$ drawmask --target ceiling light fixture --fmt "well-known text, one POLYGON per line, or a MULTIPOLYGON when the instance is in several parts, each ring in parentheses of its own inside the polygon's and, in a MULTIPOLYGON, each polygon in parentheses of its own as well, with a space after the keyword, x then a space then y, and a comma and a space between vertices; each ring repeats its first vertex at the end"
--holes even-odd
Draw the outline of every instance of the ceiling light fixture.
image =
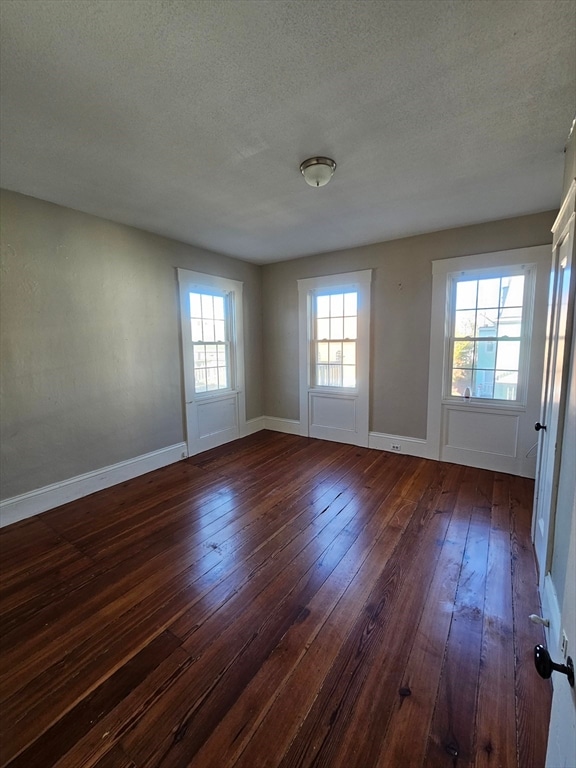
POLYGON ((336 163, 332 159, 325 157, 313 157, 304 161, 300 167, 301 172, 307 184, 313 187, 320 187, 326 185, 330 180, 336 168, 336 163))

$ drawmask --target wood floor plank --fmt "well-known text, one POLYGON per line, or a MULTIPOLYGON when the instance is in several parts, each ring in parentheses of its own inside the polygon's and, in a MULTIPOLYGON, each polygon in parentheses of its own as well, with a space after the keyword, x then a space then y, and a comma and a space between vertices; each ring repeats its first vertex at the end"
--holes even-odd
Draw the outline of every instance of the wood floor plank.
POLYGON ((339 602, 333 614, 328 618, 302 658, 297 668, 289 677, 284 686, 276 691, 268 712, 264 712, 262 721, 247 743, 240 748, 237 761, 231 756, 230 765, 255 768, 267 765, 278 765, 314 702, 323 682, 334 664, 340 647, 348 636, 373 590, 375 583, 413 516, 417 504, 395 495, 388 498, 389 510, 389 523, 384 534, 378 540, 371 556, 346 593, 346 599, 339 602))
POLYGON ((263 431, 0 530, 0 650, 0 765, 12 768, 259 768, 321 768, 372 768, 505 766, 509 768, 540 768, 545 751, 551 687, 535 675, 530 654, 542 631, 525 620, 538 604, 530 526, 532 481, 409 456, 263 431))
MULTIPOLYGON (((222 763, 232 765, 244 750, 250 745, 249 765, 259 765, 258 756, 271 763, 278 762, 286 747, 286 736, 282 739, 281 732, 289 734, 294 727, 293 715, 302 711, 302 694, 308 694, 315 689, 315 680, 321 677, 322 662, 329 669, 331 649, 335 646, 336 631, 343 640, 355 619, 357 606, 365 601, 389 553, 394 548, 410 518, 413 504, 396 495, 371 521, 336 569, 330 580, 326 582, 309 604, 307 612, 299 623, 292 626, 214 731, 211 737, 198 752, 190 764, 190 768, 218 768, 222 763), (279 701, 279 708, 283 715, 270 730, 274 735, 274 743, 261 749, 253 736, 280 696, 291 703, 289 707, 279 701), (393 517, 403 521, 393 529, 389 523, 393 517), (302 687, 300 675, 309 683, 302 687), (301 694, 296 707, 296 697, 301 694)), ((265 727, 260 733, 269 732, 265 727)))
POLYGON ((33 766, 52 765, 57 762, 83 737, 90 731, 113 709, 135 689, 166 659, 179 647, 180 641, 168 632, 164 632, 154 640, 57 722, 10 763, 11 768, 29 768, 33 766))
POLYGON ((481 666, 482 672, 479 679, 475 764, 477 768, 497 765, 515 765, 517 758, 517 732, 515 718, 514 660, 511 559, 511 539, 509 519, 509 476, 497 474, 495 478, 491 521, 484 607, 481 666))
MULTIPOLYGON (((376 756, 374 764, 377 768, 384 768, 388 765, 398 765, 409 764, 415 768, 424 764, 427 739, 434 710, 447 640, 453 615, 453 607, 461 574, 466 541, 469 533, 471 514, 466 513, 463 498, 458 496, 459 514, 452 516, 435 570, 425 598, 425 603, 418 626, 414 634, 414 640, 406 666, 402 675, 400 690, 404 694, 395 698, 392 714, 388 721, 383 742, 379 749, 380 758, 376 756)), ((338 760, 341 765, 346 765, 344 756, 338 760)), ((422 585, 424 591, 428 585, 422 585)))
MULTIPOLYGON (((288 751, 279 765, 283 768, 290 766, 331 766, 336 763, 343 741, 349 736, 357 716, 364 736, 362 754, 358 759, 366 764, 366 755, 372 752, 374 738, 378 739, 378 734, 372 726, 372 720, 379 717, 372 707, 373 699, 368 690, 370 683, 382 677, 370 673, 381 665, 383 654, 394 659, 393 669, 386 665, 386 670, 394 678, 405 665, 410 647, 403 632, 395 631, 401 617, 416 625, 423 607, 422 592, 413 585, 422 583, 433 570, 439 555, 438 540, 443 541, 449 522, 448 516, 434 514, 436 499, 442 493, 438 483, 438 474, 430 467, 428 471, 428 486, 397 548, 387 562, 353 628, 343 645, 307 717, 288 751), (368 713, 369 722, 357 714, 360 706, 364 714, 368 713)), ((390 689, 388 685, 385 703, 391 705, 390 689)))
POLYGON ((458 587, 455 598, 452 619, 438 691, 436 703, 423 765, 432 768, 460 768, 473 763, 478 679, 480 671, 483 611, 488 550, 488 538, 486 534, 490 519, 490 508, 475 507, 472 514, 458 587))
MULTIPOLYGON (((544 628, 531 622, 528 617, 532 614, 542 615, 537 589, 538 577, 530 535, 530 525, 532 509, 532 486, 522 478, 510 477, 510 497, 512 540, 512 563, 515 664, 516 719, 518 732, 518 765, 544 766, 546 757, 547 727, 546 719, 540 716, 536 708, 529 705, 529 697, 534 695, 534 672, 533 649, 536 644, 546 644, 544 628)), ((551 708, 552 690, 552 680, 539 680, 537 694, 547 710, 551 708)))
MULTIPOLYGON (((354 518, 354 506, 348 501, 329 527, 331 531, 326 536, 329 546, 314 546, 316 559, 305 559, 303 566, 294 560, 289 579, 283 572, 280 584, 272 582, 268 590, 258 596, 242 616, 237 617, 232 626, 234 644, 223 634, 200 656, 201 668, 185 678, 181 684, 195 691, 193 700, 176 703, 167 699, 159 703, 156 711, 150 709, 140 723, 122 742, 125 751, 144 766, 181 764, 181 752, 186 748, 186 758, 191 757, 199 749, 209 732, 217 725, 260 666, 272 652, 290 627, 301 622, 308 612, 307 605, 333 572, 361 532, 359 521, 354 518), (271 604, 277 606, 266 614, 262 610, 263 606, 271 604), (271 596, 286 593, 280 600, 271 596), (173 739, 174 727, 179 738, 173 739)), ((183 645, 196 659, 202 648, 197 633, 183 645)))

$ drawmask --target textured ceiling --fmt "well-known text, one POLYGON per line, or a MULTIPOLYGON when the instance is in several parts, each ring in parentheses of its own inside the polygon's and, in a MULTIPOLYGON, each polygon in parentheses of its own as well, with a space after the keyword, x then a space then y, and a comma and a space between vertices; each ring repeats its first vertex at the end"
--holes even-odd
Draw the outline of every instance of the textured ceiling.
POLYGON ((268 262, 451 227, 551 209, 558 206, 562 180, 563 148, 574 112, 576 4, 571 0, 119 0, 1 0, 1 109, 2 119, 1 180, 4 187, 258 263, 268 262), (299 172, 299 162, 312 155, 329 155, 339 164, 331 184, 321 189, 308 188, 299 172))

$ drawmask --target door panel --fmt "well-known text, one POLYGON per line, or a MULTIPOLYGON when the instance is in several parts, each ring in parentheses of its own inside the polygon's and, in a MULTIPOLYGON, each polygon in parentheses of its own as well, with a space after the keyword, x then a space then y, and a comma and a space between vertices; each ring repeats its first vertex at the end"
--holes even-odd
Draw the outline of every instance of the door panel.
POLYGON ((535 491, 535 509, 533 531, 534 544, 540 573, 541 589, 549 569, 552 552, 553 522, 560 464, 564 406, 566 395, 566 378, 568 370, 567 352, 570 348, 567 337, 570 330, 573 307, 572 285, 573 281, 574 217, 572 215, 567 226, 558 238, 553 251, 545 374, 540 422, 545 428, 538 431, 538 466, 535 491))

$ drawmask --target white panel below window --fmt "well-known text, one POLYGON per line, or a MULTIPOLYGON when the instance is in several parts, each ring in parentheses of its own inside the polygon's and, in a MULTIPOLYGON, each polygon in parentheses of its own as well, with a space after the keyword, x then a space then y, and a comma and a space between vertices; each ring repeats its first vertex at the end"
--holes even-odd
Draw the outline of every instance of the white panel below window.
POLYGON ((521 413, 515 413, 467 408, 454 408, 444 405, 444 437, 441 452, 442 460, 506 472, 518 473, 518 437, 521 413))
POLYGON ((310 394, 310 411, 311 415, 310 426, 350 432, 356 432, 356 397, 331 396, 328 394, 310 394))
POLYGON ((513 414, 481 411, 453 409, 446 407, 446 433, 445 446, 453 448, 491 453, 503 456, 513 457, 517 456, 518 424, 518 414, 513 414))
POLYGON ((204 402, 198 401, 197 405, 198 435, 199 439, 231 430, 236 430, 238 426, 237 413, 237 398, 235 394, 228 398, 220 398, 204 402))

